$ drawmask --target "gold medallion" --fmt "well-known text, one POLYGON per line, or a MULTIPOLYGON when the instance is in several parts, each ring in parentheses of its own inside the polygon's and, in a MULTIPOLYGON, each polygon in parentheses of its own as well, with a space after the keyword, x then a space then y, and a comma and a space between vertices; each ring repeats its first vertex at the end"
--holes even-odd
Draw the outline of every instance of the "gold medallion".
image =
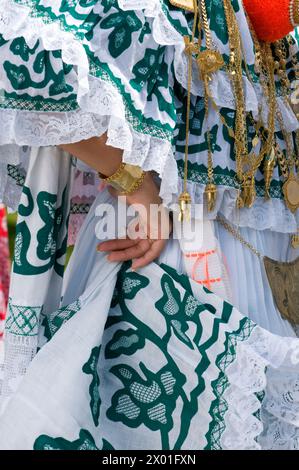
POLYGON ((170 4, 171 4, 176 7, 179 8, 189 11, 194 12, 194 1, 192 0, 169 0, 170 4))
POLYGON ((217 71, 222 67, 224 66, 224 61, 222 56, 218 51, 212 50, 207 49, 207 50, 201 52, 198 56, 197 61, 201 76, 209 75, 216 72, 217 71))
POLYGON ((299 324, 299 288, 298 290, 299 282, 299 258, 292 262, 281 262, 275 261, 266 257, 264 259, 264 264, 269 282, 276 305, 283 318, 286 319, 293 324, 299 324))
POLYGON ((283 186, 283 192, 286 204, 289 209, 293 212, 295 212, 299 207, 299 180, 292 172, 283 186))

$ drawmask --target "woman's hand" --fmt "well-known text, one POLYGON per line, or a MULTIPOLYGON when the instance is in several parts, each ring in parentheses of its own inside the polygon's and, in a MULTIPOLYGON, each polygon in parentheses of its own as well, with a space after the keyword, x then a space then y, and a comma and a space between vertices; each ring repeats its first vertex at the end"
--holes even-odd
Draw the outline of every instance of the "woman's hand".
MULTIPOLYGON (((172 230, 172 226, 168 212, 163 205, 159 196, 159 191, 150 173, 147 173, 141 187, 131 195, 127 197, 127 203, 135 209, 138 215, 138 232, 143 235, 138 238, 127 236, 128 238, 111 240, 103 242, 98 245, 98 251, 109 253, 107 259, 112 262, 122 262, 132 260, 132 271, 147 265, 159 257, 165 246, 172 230)), ((118 196, 113 189, 109 192, 118 196)))

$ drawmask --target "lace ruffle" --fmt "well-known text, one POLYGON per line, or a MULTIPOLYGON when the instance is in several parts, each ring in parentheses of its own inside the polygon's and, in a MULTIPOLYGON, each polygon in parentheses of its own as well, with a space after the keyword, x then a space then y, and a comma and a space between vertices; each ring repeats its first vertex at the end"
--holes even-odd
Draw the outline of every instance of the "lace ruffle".
MULTIPOLYGON (((299 449, 299 396, 298 392, 299 374, 299 344, 297 339, 286 339, 275 336, 256 326, 246 341, 241 340, 237 345, 235 361, 228 366, 226 373, 229 384, 222 396, 220 401, 227 410, 224 415, 225 429, 222 429, 221 444, 222 449, 246 450, 263 449, 299 449)), ((222 361, 223 365, 227 360, 227 355, 222 361)), ((233 341, 229 346, 234 346, 233 341)))
POLYGON ((125 106, 121 95, 111 82, 90 76, 88 59, 83 45, 69 32, 62 30, 58 22, 45 23, 39 18, 31 17, 29 7, 14 4, 11 0, 4 0, 6 5, 1 5, 0 18, 0 32, 6 40, 20 36, 24 37, 28 45, 34 45, 38 38, 42 41, 44 49, 50 51, 61 50, 63 62, 77 67, 78 86, 77 98, 80 109, 72 112, 51 114, 50 120, 48 114, 43 112, 34 112, 6 109, 0 110, 0 145, 5 146, 1 154, 9 149, 11 157, 4 162, 16 162, 15 145, 45 146, 76 142, 100 135, 107 131, 108 137, 107 144, 124 150, 123 159, 126 163, 137 164, 147 171, 156 171, 161 178, 161 196, 166 203, 171 199, 171 194, 177 193, 177 170, 171 143, 167 140, 134 130, 131 124, 127 121, 125 106), (11 148, 8 144, 15 144, 11 148))
MULTIPOLYGON (((299 220, 299 214, 294 214, 289 211, 286 206, 284 200, 274 197, 266 201, 263 197, 258 197, 251 208, 245 208, 238 210, 236 204, 238 196, 238 190, 225 185, 217 187, 218 195, 215 210, 210 213, 205 212, 205 217, 214 220, 219 212, 231 223, 240 227, 246 227, 258 230, 264 230, 269 229, 276 232, 283 233, 296 233, 299 220)), ((193 201, 198 204, 204 203, 205 184, 191 182, 189 181, 187 187, 193 201)), ((183 182, 180 178, 179 183, 179 191, 183 190, 183 182)))
MULTIPOLYGON (((154 18, 153 29, 154 40, 160 45, 174 46, 174 68, 176 77, 179 83, 187 90, 188 88, 188 59, 185 53, 185 46, 183 37, 172 24, 167 13, 164 3, 160 0, 119 0, 119 4, 123 10, 145 10, 145 15, 154 18)), ((211 95, 219 107, 224 107, 230 109, 235 109, 236 105, 232 85, 227 73, 219 71, 213 75, 213 78, 209 85, 211 95)), ((246 110, 251 111, 257 117, 261 99, 265 100, 261 86, 244 76, 243 79, 246 110)), ((281 112, 287 125, 288 132, 298 129, 298 120, 293 112, 282 98, 278 98, 281 112)), ((198 66, 194 59, 193 66, 193 75, 191 91, 194 96, 204 96, 204 89, 202 81, 198 72, 198 66)), ((238 15, 240 21, 244 23, 246 31, 242 31, 244 44, 249 43, 253 46, 252 41, 242 5, 241 10, 238 15)), ((249 63, 253 62, 253 57, 247 50, 246 57, 249 63)), ((264 122, 267 123, 267 111, 263 117, 264 122)), ((220 49, 223 49, 223 44, 218 43, 220 49)), ((267 106, 265 101, 263 108, 267 110, 267 106)), ((215 43, 219 42, 215 36, 215 43)), ((222 52, 229 53, 228 49, 222 52)))

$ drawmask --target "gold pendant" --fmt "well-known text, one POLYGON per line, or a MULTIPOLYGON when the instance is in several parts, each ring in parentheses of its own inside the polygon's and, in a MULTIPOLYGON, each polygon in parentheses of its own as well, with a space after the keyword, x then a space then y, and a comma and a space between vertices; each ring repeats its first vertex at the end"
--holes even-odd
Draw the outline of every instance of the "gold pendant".
POLYGON ((171 4, 176 7, 179 8, 189 11, 193 12, 195 11, 194 6, 194 1, 192 0, 169 0, 170 4, 171 4))
POLYGON ((299 248, 299 232, 298 234, 294 234, 291 239, 291 244, 294 249, 295 249, 299 248))
POLYGON ((217 198, 217 187, 215 184, 211 183, 210 183, 206 185, 205 191, 205 195, 207 199, 207 206, 208 212, 212 212, 215 210, 217 198))
POLYGON ((283 318, 286 319, 293 324, 299 324, 299 288, 298 290, 299 282, 299 256, 294 262, 278 262, 266 257, 264 259, 264 263, 270 287, 272 291, 275 302, 283 318))
POLYGON ((245 179, 242 185, 242 189, 240 197, 242 199, 243 203, 243 207, 252 207, 255 201, 256 197, 255 182, 254 177, 248 177, 250 178, 245 179))
POLYGON ((189 193, 187 192, 183 192, 179 197, 179 205, 180 209, 179 214, 179 219, 178 217, 179 222, 183 222, 184 220, 189 221, 190 221, 191 213, 190 209, 191 203, 191 197, 189 193))
POLYGON ((205 51, 200 52, 197 58, 197 62, 199 69, 201 77, 214 73, 224 66, 224 61, 222 56, 218 51, 206 49, 205 51))
POLYGON ((296 177, 292 172, 285 183, 284 182, 283 188, 283 192, 286 204, 289 209, 293 212, 295 212, 299 207, 299 181, 297 177, 296 177))

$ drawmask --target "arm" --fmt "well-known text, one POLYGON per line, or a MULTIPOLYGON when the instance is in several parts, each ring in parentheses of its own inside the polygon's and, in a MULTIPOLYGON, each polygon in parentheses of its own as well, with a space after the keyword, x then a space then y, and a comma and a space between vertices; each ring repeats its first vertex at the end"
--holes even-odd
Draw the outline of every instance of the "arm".
MULTIPOLYGON (((112 262, 132 260, 132 269, 136 269, 144 266, 155 260, 159 256, 166 244, 167 240, 162 235, 159 226, 157 231, 158 235, 156 239, 150 239, 150 238, 138 240, 123 239, 119 240, 112 240, 101 243, 98 247, 98 251, 103 251, 108 253, 107 259, 112 262)), ((70 153, 81 160, 89 166, 106 176, 110 176, 116 172, 120 165, 122 160, 122 150, 111 147, 106 145, 107 135, 105 134, 100 137, 95 137, 88 140, 72 144, 68 144, 59 146, 64 150, 70 153)), ((144 180, 140 188, 132 194, 127 197, 127 204, 132 205, 139 204, 143 206, 147 215, 146 228, 147 233, 151 234, 151 228, 149 224, 150 214, 150 208, 152 204, 156 204, 161 207, 163 216, 168 219, 168 214, 166 210, 162 208, 159 191, 150 173, 146 173, 144 180)), ((119 195, 114 192, 116 197, 119 195)))

